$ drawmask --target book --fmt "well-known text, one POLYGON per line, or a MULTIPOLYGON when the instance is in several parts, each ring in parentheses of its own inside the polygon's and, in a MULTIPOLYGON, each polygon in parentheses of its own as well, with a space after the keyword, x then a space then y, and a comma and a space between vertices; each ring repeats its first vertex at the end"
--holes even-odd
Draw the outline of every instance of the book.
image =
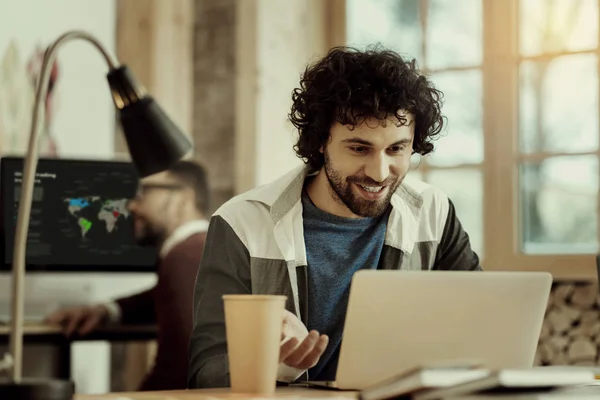
POLYGON ((484 393, 454 397, 445 397, 444 400, 596 400, 600 398, 600 384, 594 384, 592 385, 576 386, 572 387, 560 388, 548 391, 538 391, 522 392, 499 394, 498 393, 488 394, 484 393))
POLYGON ((584 370, 591 371, 594 373, 596 381, 600 381, 600 366, 562 366, 559 365, 555 366, 549 366, 543 367, 547 369, 574 370, 584 370))
POLYGON ((446 365, 423 367, 412 369, 364 389, 358 395, 359 400, 379 400, 412 395, 421 391, 436 388, 441 388, 456 385, 465 382, 479 379, 487 376, 490 372, 485 369, 478 368, 478 365, 465 364, 463 365, 446 365))
POLYGON ((528 392, 549 392, 553 390, 586 385, 593 385, 595 381, 595 375, 593 371, 581 369, 553 368, 538 367, 536 368, 493 371, 486 376, 447 387, 438 388, 415 394, 413 400, 433 400, 480 394, 495 394, 510 393, 514 396, 520 393, 524 395, 528 392))
POLYGON ((598 393, 575 394, 571 393, 566 393, 550 392, 548 393, 524 393, 500 395, 489 395, 481 394, 483 395, 464 396, 444 398, 444 400, 597 400, 599 395, 598 393))

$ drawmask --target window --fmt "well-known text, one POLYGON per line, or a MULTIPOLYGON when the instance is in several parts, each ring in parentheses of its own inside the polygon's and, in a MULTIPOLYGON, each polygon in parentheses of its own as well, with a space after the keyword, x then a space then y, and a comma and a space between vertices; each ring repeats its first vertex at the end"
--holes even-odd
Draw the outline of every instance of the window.
POLYGON ((430 76, 436 87, 444 93, 444 114, 448 120, 441 137, 436 141, 434 153, 423 157, 415 156, 412 174, 443 189, 453 201, 457 213, 470 237, 474 249, 479 255, 483 256, 483 170, 484 152, 482 98, 483 94, 482 65, 482 0, 464 0, 460 7, 446 0, 347 0, 347 43, 363 49, 366 45, 379 43, 398 52, 409 59, 415 58, 422 70, 430 76))
POLYGON ((520 237, 521 251, 526 254, 579 253, 597 253, 598 136, 598 61, 597 57, 598 39, 598 0, 564 0, 558 1, 520 0, 519 43, 519 122, 518 139, 519 203, 521 224, 520 237))
POLYGON ((595 275, 595 255, 598 251, 600 141, 599 123, 598 0, 462 0, 459 8, 451 0, 346 0, 346 44, 360 47, 378 42, 418 61, 420 66, 445 94, 444 113, 449 120, 443 137, 438 140, 434 154, 415 160, 413 173, 444 190, 454 202, 458 213, 486 270, 540 270, 553 272, 555 278, 588 279, 595 275))

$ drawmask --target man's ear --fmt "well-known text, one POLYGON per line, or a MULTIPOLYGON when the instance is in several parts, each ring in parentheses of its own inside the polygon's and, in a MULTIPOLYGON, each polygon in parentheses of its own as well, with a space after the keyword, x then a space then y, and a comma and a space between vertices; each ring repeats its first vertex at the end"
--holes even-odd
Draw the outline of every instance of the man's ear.
POLYGON ((195 206, 196 196, 194 191, 190 188, 187 188, 183 191, 182 196, 182 197, 185 202, 185 203, 194 205, 195 208, 195 206))
POLYGON ((319 152, 323 154, 324 152, 325 145, 331 143, 332 139, 331 133, 330 133, 327 138, 324 144, 319 147, 319 152))

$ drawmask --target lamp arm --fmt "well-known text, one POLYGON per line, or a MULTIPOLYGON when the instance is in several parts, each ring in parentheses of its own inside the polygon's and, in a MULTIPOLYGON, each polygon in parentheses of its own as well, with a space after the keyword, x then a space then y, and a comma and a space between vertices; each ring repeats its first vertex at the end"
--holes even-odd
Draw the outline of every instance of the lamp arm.
POLYGON ((39 156, 39 126, 42 109, 47 94, 51 69, 57 54, 57 50, 65 43, 74 39, 83 39, 95 46, 100 52, 111 70, 116 68, 116 63, 97 39, 84 31, 70 31, 58 37, 47 50, 44 55, 40 76, 38 78, 27 152, 25 156, 18 213, 15 241, 13 249, 12 276, 12 298, 11 311, 12 315, 10 337, 10 354, 6 355, 4 363, 9 364, 12 380, 16 383, 20 383, 22 376, 24 293, 24 282, 26 266, 26 252, 27 238, 36 170, 39 156))

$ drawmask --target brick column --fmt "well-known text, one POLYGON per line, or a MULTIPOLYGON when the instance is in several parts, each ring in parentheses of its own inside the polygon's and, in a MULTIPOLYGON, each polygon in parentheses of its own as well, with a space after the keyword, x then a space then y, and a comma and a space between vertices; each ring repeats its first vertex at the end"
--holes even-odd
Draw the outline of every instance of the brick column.
POLYGON ((193 136, 195 141, 195 156, 208 169, 212 195, 212 206, 213 210, 234 195, 234 136, 236 119, 235 110, 236 91, 235 86, 236 73, 235 40, 236 24, 235 12, 236 8, 236 0, 195 0, 194 42, 193 51, 194 70, 193 136))

